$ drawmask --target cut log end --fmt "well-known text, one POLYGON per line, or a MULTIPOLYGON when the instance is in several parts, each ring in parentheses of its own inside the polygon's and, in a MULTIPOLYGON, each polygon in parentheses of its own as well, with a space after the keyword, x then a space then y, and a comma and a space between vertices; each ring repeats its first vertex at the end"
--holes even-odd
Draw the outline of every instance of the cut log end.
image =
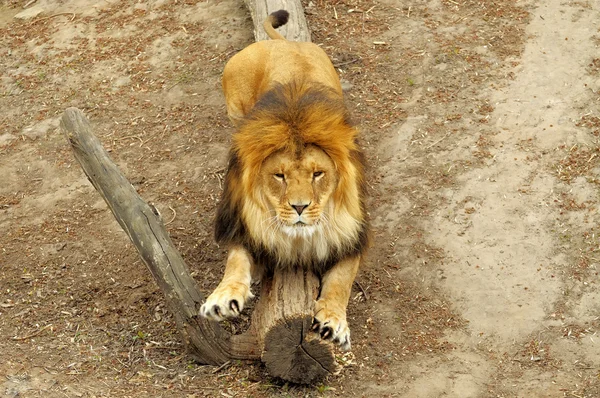
POLYGON ((305 316, 285 320, 271 328, 265 337, 262 359, 269 373, 273 376, 296 383, 311 384, 322 380, 327 376, 335 372, 337 367, 335 362, 331 344, 320 339, 318 335, 310 331, 313 317, 305 316))

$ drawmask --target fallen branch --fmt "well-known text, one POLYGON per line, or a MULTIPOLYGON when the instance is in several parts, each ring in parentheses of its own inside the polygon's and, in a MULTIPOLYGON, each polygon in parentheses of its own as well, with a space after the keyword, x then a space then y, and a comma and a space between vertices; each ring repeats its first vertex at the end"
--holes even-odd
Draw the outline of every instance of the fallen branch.
POLYGON ((204 300, 191 276, 188 268, 169 237, 157 210, 142 199, 110 158, 99 141, 93 134, 88 120, 79 109, 69 108, 64 113, 60 125, 72 147, 76 158, 93 185, 103 198, 119 223, 129 237, 164 294, 169 309, 175 319, 178 330, 182 335, 185 346, 196 360, 205 364, 220 365, 231 359, 259 359, 261 353, 255 337, 251 335, 232 336, 221 328, 217 323, 210 322, 198 316, 198 311, 204 300))
POLYGON ((39 335, 40 334, 45 330, 53 326, 52 324, 49 324, 34 332, 28 335, 20 337, 13 337, 12 340, 19 341, 21 341, 29 339, 39 335))

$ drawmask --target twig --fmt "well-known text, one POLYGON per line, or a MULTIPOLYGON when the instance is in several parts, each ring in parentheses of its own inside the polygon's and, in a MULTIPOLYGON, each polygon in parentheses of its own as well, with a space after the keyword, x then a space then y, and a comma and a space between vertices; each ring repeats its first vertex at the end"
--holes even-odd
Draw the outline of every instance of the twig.
POLYGON ((342 66, 354 63, 360 60, 360 58, 358 58, 348 61, 338 63, 334 64, 334 68, 335 66, 336 68, 342 66))
POLYGON ((216 176, 217 180, 218 179, 220 191, 221 190, 223 189, 222 184, 223 177, 222 177, 220 173, 224 172, 223 168, 212 173, 216 176))
POLYGON ((147 143, 152 140, 157 136, 155 134, 154 136, 147 139, 148 140, 143 141, 140 143, 140 147, 141 147, 147 143))
POLYGON ((40 21, 41 21, 56 17, 56 16, 67 15, 72 15, 71 21, 73 21, 76 16, 76 14, 72 12, 61 12, 63 13, 58 13, 50 16, 37 19, 31 22, 30 25, 31 25, 40 21))
POLYGON ((362 292, 366 302, 367 300, 368 302, 369 298, 367 294, 366 291, 359 282, 355 280, 354 283, 359 287, 362 292))
POLYGON ((172 208, 174 207, 168 206, 171 211, 173 212, 173 216, 171 220, 164 224, 167 225, 173 222, 175 219, 177 215, 176 211, 172 208))
POLYGON ((213 374, 217 373, 232 364, 230 360, 228 360, 220 366, 211 372, 213 374))
POLYGON ((365 17, 366 13, 363 12, 362 15, 362 25, 361 30, 363 34, 365 31, 365 17))
POLYGON ((131 135, 129 136, 122 137, 120 138, 116 138, 115 141, 119 141, 128 139, 133 138, 138 139, 143 144, 144 142, 140 136, 138 135, 131 135))
POLYGON ((163 370, 170 370, 164 366, 158 364, 153 360, 151 361, 153 365, 163 370))
POLYGON ((446 135, 437 141, 425 148, 428 149, 429 149, 436 145, 445 139, 451 134, 449 133, 446 134, 446 135))
POLYGON ((36 336, 40 334, 45 330, 53 326, 51 325, 53 324, 48 324, 37 331, 28 335, 20 337, 13 337, 12 340, 20 341, 29 339, 36 336))

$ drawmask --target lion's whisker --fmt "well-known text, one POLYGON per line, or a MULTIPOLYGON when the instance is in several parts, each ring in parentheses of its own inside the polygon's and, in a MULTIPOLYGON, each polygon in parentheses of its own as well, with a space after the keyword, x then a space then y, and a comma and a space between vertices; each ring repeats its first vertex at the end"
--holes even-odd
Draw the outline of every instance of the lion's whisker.
POLYGON ((270 242, 273 243, 275 239, 275 235, 278 230, 280 230, 281 226, 281 221, 276 215, 274 218, 273 216, 273 221, 268 227, 266 231, 267 232, 269 232, 269 228, 271 228, 271 231, 269 237, 270 242))
POLYGON ((277 215, 274 215, 270 217, 266 217, 266 218, 262 220, 261 225, 262 227, 264 223, 268 222, 272 223, 273 221, 277 219, 277 215))
POLYGON ((268 225, 266 226, 265 231, 267 234, 271 229, 271 241, 277 228, 278 221, 279 221, 277 216, 274 216, 269 218, 266 220, 270 221, 268 225))
POLYGON ((324 223, 325 230, 331 234, 332 234, 335 232, 333 223, 331 221, 330 217, 327 213, 323 212, 322 214, 321 212, 321 218, 323 219, 324 223))

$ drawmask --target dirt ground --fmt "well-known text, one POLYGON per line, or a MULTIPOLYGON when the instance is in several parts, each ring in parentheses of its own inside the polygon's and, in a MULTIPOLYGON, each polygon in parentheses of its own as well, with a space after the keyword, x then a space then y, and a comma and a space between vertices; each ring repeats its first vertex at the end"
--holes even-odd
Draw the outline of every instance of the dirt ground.
POLYGON ((143 1, 91 0, 5 0, 0 7, 0 394, 9 397, 315 397, 320 396, 409 397, 600 397, 600 217, 598 213, 600 182, 600 4, 593 0, 313 0, 303 2, 314 42, 324 47, 345 82, 347 104, 361 130, 368 161, 373 245, 361 271, 348 309, 354 352, 340 357, 341 373, 315 386, 293 386, 268 377, 259 364, 236 362, 222 368, 196 365, 185 353, 160 291, 129 241, 79 167, 57 125, 65 107, 83 108, 97 135, 141 195, 161 211, 171 235, 205 295, 220 279, 225 254, 212 240, 212 220, 220 191, 232 129, 226 116, 219 76, 227 59, 253 41, 251 19, 241 0, 165 0, 143 1))

